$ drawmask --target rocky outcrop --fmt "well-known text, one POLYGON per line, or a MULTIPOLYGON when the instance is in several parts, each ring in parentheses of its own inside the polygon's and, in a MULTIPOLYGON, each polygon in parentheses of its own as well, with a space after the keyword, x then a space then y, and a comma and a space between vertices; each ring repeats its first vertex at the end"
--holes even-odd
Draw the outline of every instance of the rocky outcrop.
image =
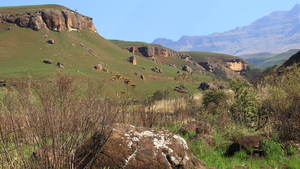
POLYGON ((185 71, 189 73, 192 73, 193 71, 193 69, 187 65, 184 65, 181 70, 185 71))
POLYGON ((233 60, 228 60, 224 62, 229 66, 229 68, 237 72, 240 72, 246 70, 247 66, 248 66, 248 62, 244 60, 240 59, 231 59, 233 60))
POLYGON ((187 54, 170 50, 169 49, 156 47, 149 45, 150 46, 134 47, 136 46, 130 47, 124 47, 123 49, 129 52, 142 55, 142 56, 147 57, 161 56, 166 57, 180 57, 178 58, 184 59, 188 61, 191 59, 191 58, 192 57, 187 54))
POLYGON ((134 65, 137 65, 137 61, 136 57, 132 56, 131 56, 127 58, 127 61, 134 65))
POLYGON ((202 66, 206 70, 210 72, 213 72, 216 67, 220 64, 223 65, 228 68, 235 71, 235 72, 239 72, 243 71, 247 69, 248 63, 247 61, 239 58, 235 58, 237 59, 217 59, 212 61, 206 62, 199 62, 198 64, 202 66))
POLYGON ((106 167, 111 168, 120 168, 129 169, 136 168, 151 169, 158 168, 169 169, 173 168, 190 169, 205 169, 206 165, 192 154, 185 140, 181 137, 166 130, 159 130, 142 127, 136 127, 131 125, 119 124, 112 125, 112 130, 104 144, 99 144, 103 138, 107 138, 99 133, 95 133, 92 137, 85 142, 76 150, 74 159, 76 168, 102 168, 106 167))
POLYGON ((174 91, 176 91, 182 93, 188 93, 187 88, 185 86, 181 85, 180 86, 176 86, 174 89, 174 91))
POLYGON ((276 11, 255 21, 247 26, 240 27, 221 33, 215 33, 204 36, 183 36, 177 41, 173 41, 169 39, 161 38, 156 39, 151 43, 158 44, 177 51, 202 51, 218 53, 222 53, 239 56, 238 55, 258 53, 262 52, 281 53, 291 49, 297 49, 300 45, 300 34, 299 30, 300 18, 300 4, 296 4, 290 11, 276 11))
POLYGON ((42 9, 44 10, 39 10, 34 12, 12 13, 0 12, 0 17, 1 19, 11 23, 14 23, 23 28, 30 28, 37 31, 42 30, 48 30, 61 32, 64 31, 70 31, 84 29, 90 29, 94 31, 96 31, 96 30, 93 23, 92 22, 92 18, 85 16, 82 15, 74 11, 67 9, 62 10, 50 9, 42 9))

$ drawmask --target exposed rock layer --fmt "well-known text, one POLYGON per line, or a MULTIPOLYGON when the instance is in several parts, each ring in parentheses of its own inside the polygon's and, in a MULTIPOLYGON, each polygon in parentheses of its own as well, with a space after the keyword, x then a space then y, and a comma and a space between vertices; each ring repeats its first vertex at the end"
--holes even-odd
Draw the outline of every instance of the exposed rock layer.
POLYGON ((180 52, 173 51, 168 49, 151 46, 147 46, 139 47, 131 46, 133 47, 124 47, 123 49, 132 53, 141 54, 143 56, 148 57, 161 56, 168 57, 172 57, 176 56, 183 59, 187 60, 187 61, 191 59, 191 58, 192 57, 187 54, 180 52))
POLYGON ((62 10, 50 9, 45 9, 33 12, 15 13, 11 13, 1 12, 0 10, 0 17, 1 19, 11 23, 14 23, 23 28, 30 28, 37 31, 42 30, 48 30, 61 32, 62 31, 69 31, 83 29, 90 29, 94 31, 96 31, 96 30, 93 23, 92 22, 92 18, 85 16, 82 15, 74 11, 67 9, 62 10))

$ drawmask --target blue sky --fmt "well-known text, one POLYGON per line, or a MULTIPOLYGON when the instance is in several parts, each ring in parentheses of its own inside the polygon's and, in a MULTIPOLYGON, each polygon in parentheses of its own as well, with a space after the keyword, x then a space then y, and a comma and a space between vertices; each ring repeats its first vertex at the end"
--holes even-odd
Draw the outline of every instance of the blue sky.
POLYGON ((150 43, 157 38, 164 38, 171 39, 175 41, 184 35, 196 36, 207 35, 216 32, 222 32, 250 24, 257 19, 267 15, 274 11, 287 11, 292 9, 295 4, 300 2, 296 0, 71 0, 7 0, 0 3, 1 6, 39 5, 42 4, 57 4, 65 6, 82 14, 93 18, 94 23, 100 35, 108 39, 115 39, 131 41, 141 41, 150 43))

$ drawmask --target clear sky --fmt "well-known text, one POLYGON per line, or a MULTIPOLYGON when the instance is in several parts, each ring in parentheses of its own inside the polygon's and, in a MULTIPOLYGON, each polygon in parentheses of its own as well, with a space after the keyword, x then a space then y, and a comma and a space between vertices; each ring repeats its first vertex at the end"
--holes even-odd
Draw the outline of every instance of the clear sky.
POLYGON ((186 35, 194 36, 198 35, 207 35, 216 32, 222 32, 236 28, 249 25, 254 21, 275 11, 290 11, 296 3, 300 3, 300 0, 211 0, 7 0, 3 0, 0 5, 5 6, 35 5, 48 4, 57 4, 65 6, 82 14, 93 18, 93 21, 100 35, 108 39, 115 39, 131 41, 141 41, 150 43, 157 38, 165 38, 177 41, 181 36, 186 35))

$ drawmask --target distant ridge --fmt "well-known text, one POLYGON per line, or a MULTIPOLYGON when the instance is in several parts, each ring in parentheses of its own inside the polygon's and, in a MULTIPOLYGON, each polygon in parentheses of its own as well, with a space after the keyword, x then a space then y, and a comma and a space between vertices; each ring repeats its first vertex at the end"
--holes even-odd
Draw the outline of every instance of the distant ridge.
POLYGON ((228 54, 237 56, 242 55, 265 52, 276 53, 281 53, 289 50, 290 49, 296 49, 300 48, 300 4, 296 4, 290 11, 276 11, 255 21, 248 26, 240 27, 221 33, 215 33, 205 36, 183 36, 177 41, 173 41, 169 39, 161 38, 156 39, 151 43, 158 44, 179 51, 202 51, 228 54))

